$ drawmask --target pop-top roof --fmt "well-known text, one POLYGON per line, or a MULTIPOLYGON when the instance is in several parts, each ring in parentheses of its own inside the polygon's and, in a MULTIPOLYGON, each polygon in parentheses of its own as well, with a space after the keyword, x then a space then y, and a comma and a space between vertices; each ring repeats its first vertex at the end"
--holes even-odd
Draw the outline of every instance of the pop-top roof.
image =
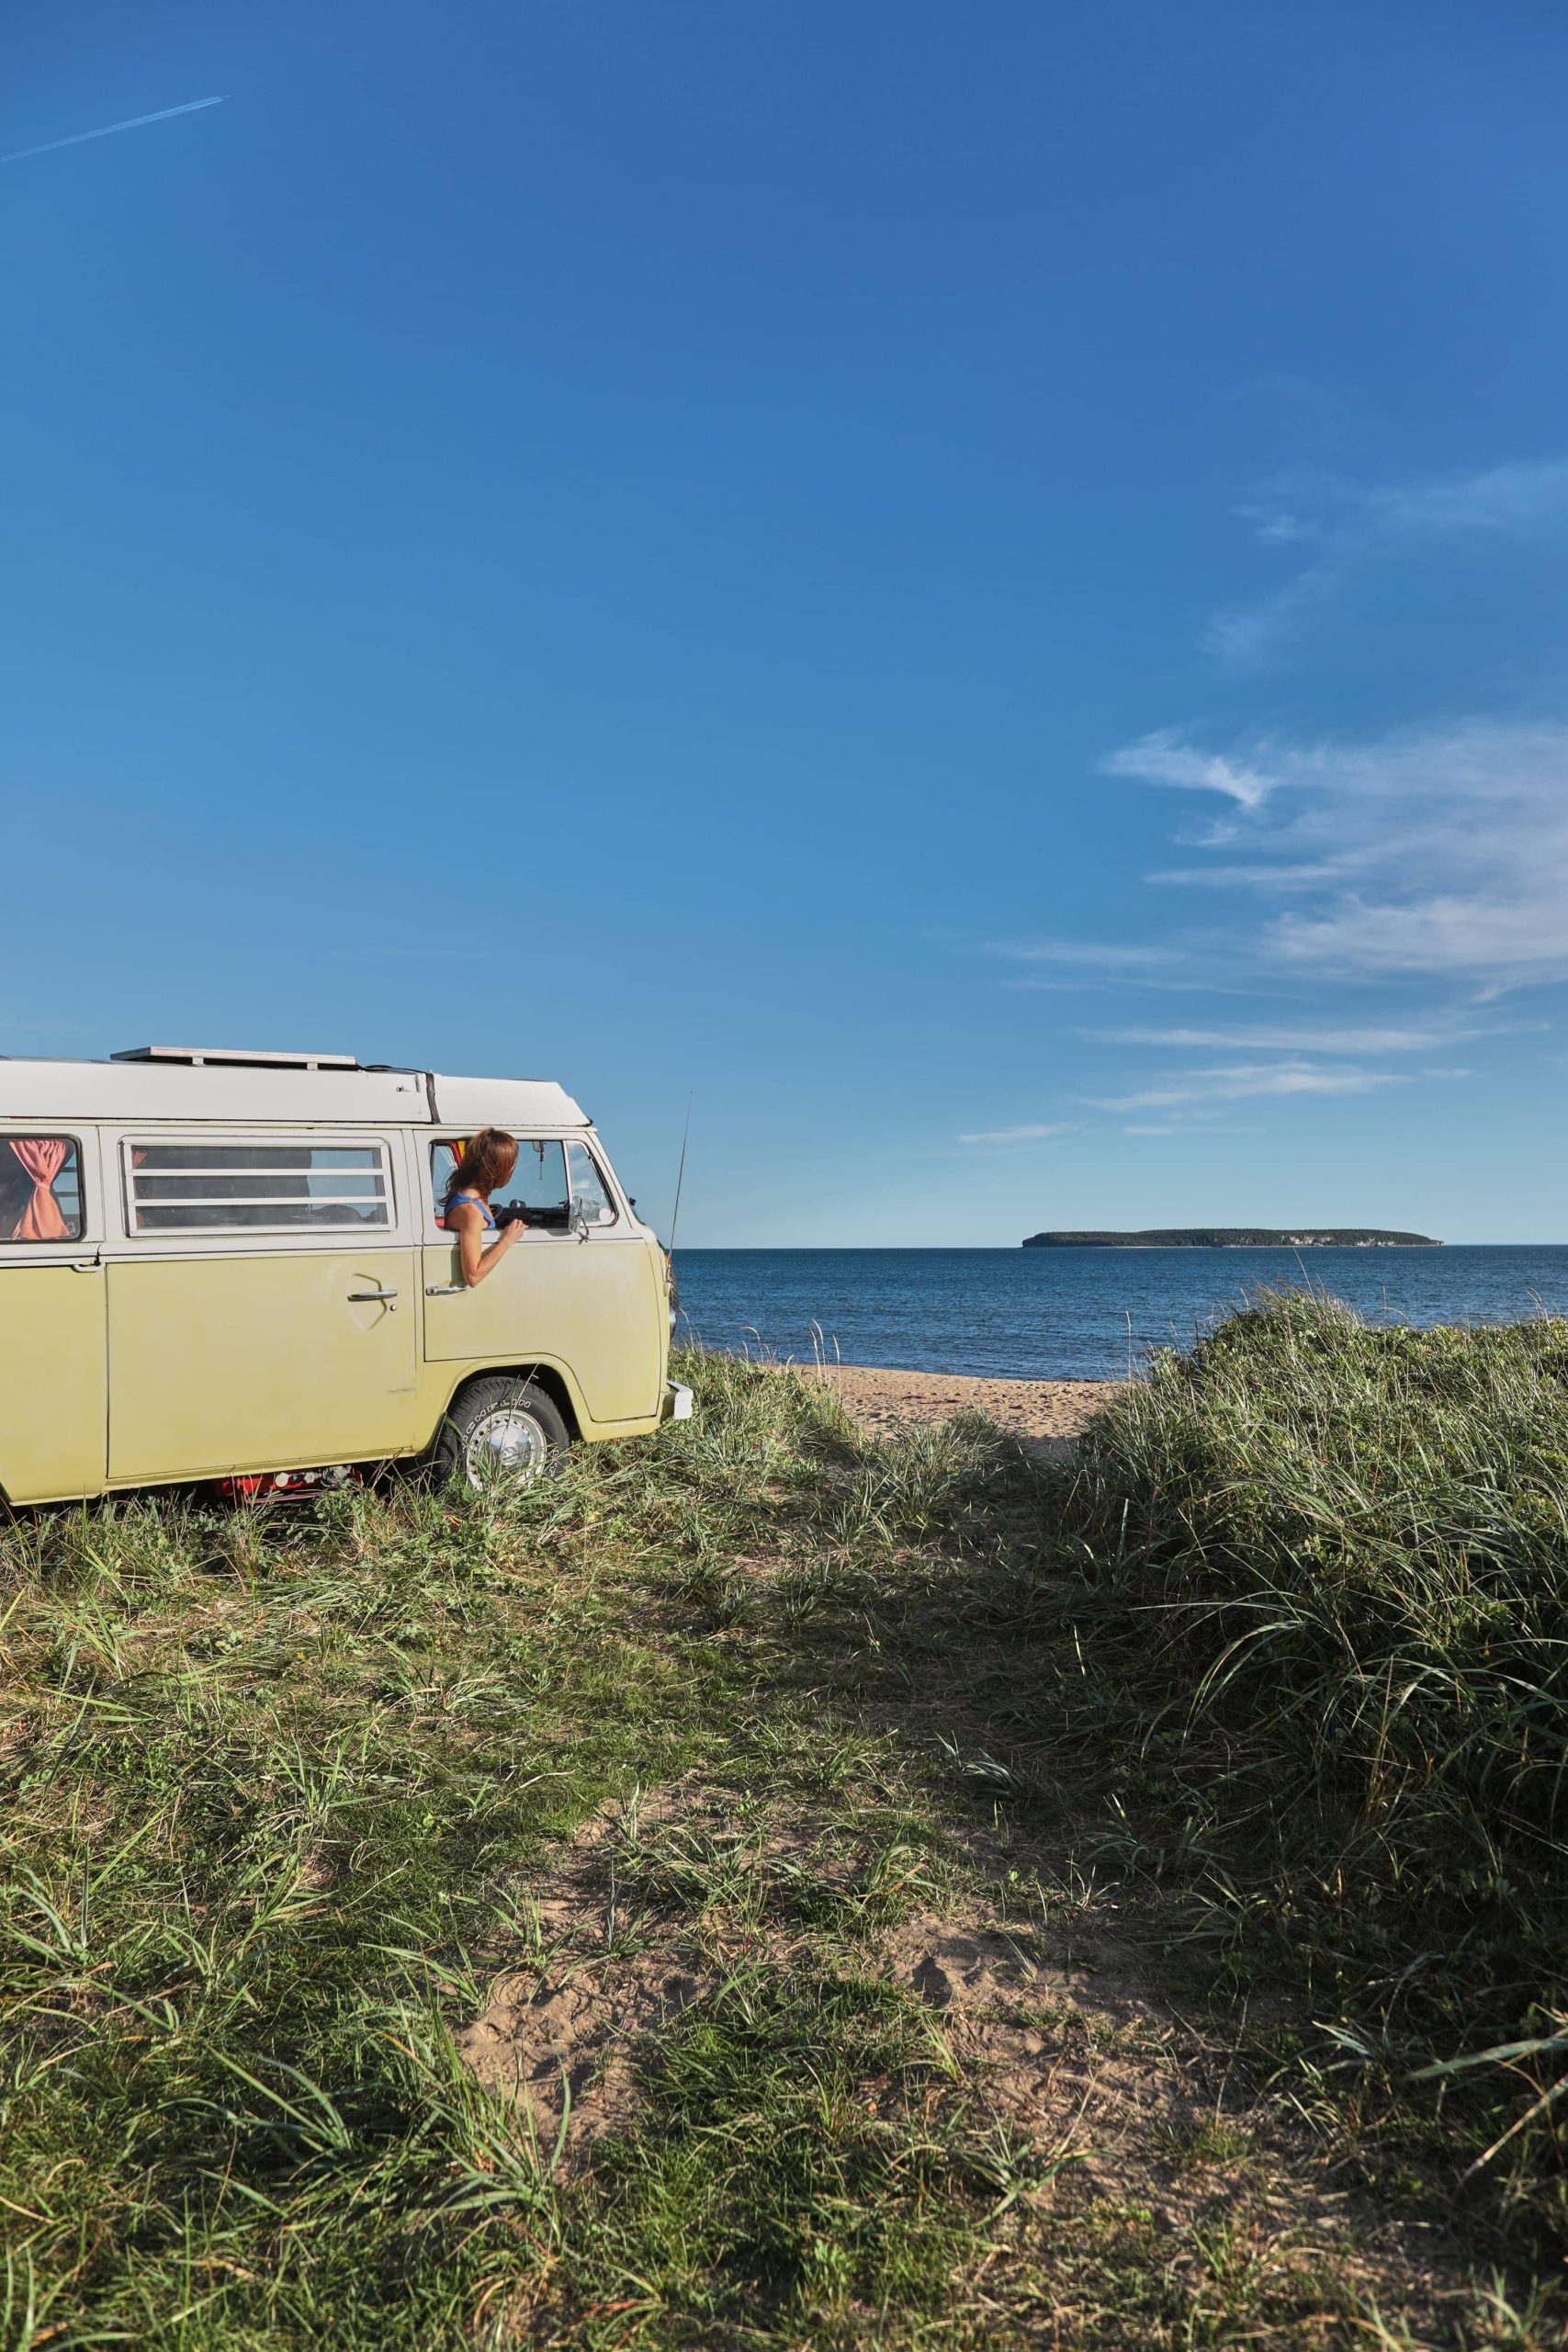
POLYGON ((329 1054, 254 1049, 148 1046, 117 1051, 109 1057, 113 1061, 169 1063, 196 1067, 210 1064, 266 1068, 358 1069, 361 1066, 355 1057, 329 1054))
POLYGON ((590 1121, 576 1102, 555 1082, 505 1078, 453 1077, 406 1068, 359 1065, 351 1056, 257 1054, 233 1049, 141 1048, 100 1061, 0 1057, 0 1119, 13 1124, 100 1120, 315 1124, 327 1123, 443 1125, 466 1132, 487 1123, 521 1134, 587 1126, 590 1121))

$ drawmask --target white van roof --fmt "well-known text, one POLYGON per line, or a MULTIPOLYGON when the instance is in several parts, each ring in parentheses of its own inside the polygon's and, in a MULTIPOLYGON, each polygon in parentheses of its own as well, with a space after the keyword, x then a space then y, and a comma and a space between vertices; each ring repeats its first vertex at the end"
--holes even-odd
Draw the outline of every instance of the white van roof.
POLYGON ((445 1076, 417 1069, 360 1065, 350 1057, 223 1048, 142 1047, 100 1061, 0 1057, 0 1119, 39 1123, 108 1119, 140 1121, 444 1125, 463 1130, 486 1123, 522 1132, 588 1126, 587 1115, 559 1085, 548 1081, 445 1076))
POLYGON ((485 1123, 517 1132, 591 1125, 588 1115, 558 1084, 548 1081, 444 1076, 432 1072, 428 1081, 434 1091, 437 1122, 468 1129, 485 1123))

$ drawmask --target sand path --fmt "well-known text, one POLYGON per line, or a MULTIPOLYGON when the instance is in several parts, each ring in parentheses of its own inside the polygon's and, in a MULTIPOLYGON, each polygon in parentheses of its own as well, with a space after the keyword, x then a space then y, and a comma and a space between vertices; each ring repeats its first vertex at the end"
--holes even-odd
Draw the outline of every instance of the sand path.
POLYGON ((1070 1454, 1077 1436, 1122 1384, 1084 1380, 1032 1380, 964 1376, 842 1365, 808 1368, 805 1375, 834 1387, 857 1424, 872 1433, 884 1433, 913 1422, 945 1422, 964 1410, 981 1413, 1019 1438, 1028 1451, 1060 1459, 1070 1454))

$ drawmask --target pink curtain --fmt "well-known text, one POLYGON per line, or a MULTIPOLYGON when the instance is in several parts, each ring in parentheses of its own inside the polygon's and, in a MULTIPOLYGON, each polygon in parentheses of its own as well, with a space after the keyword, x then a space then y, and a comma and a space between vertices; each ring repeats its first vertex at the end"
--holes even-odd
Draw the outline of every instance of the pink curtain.
POLYGON ((52 1193, 51 1185, 69 1155, 70 1145, 62 1139, 11 1140, 9 1149, 33 1182, 35 1192, 9 1237, 14 1240, 49 1241, 70 1238, 67 1223, 52 1193))

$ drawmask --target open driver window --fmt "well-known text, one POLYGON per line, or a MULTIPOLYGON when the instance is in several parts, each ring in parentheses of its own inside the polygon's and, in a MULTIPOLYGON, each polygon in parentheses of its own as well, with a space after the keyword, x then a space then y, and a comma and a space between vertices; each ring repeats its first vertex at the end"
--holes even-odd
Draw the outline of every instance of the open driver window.
MULTIPOLYGON (((520 1137, 518 1159, 513 1176, 497 1187, 490 1201, 492 1213, 499 1216, 503 1208, 521 1207, 529 1223, 563 1230, 570 1220, 570 1204, 564 1148, 561 1140, 520 1137)), ((443 1225, 446 1198, 462 1156, 466 1138, 451 1138, 434 1143, 431 1148, 434 1216, 437 1226, 443 1225)))

